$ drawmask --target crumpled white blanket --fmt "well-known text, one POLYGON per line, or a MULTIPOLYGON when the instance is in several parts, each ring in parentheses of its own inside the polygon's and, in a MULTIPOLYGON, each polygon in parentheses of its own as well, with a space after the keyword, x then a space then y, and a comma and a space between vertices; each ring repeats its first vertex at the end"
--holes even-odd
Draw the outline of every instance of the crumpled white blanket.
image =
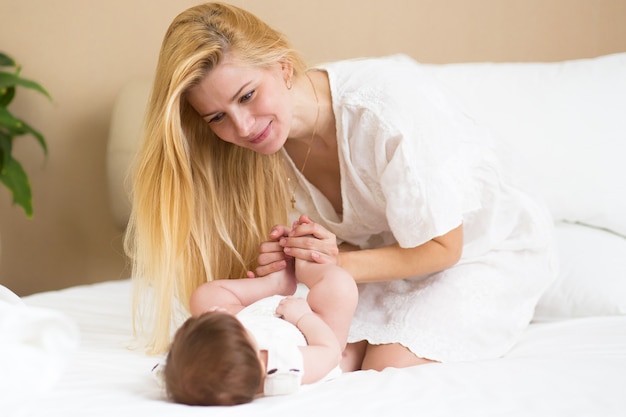
POLYGON ((79 343, 79 327, 68 317, 60 312, 50 309, 26 305, 17 295, 0 284, 0 410, 8 410, 17 405, 32 401, 52 388, 64 372, 79 343))

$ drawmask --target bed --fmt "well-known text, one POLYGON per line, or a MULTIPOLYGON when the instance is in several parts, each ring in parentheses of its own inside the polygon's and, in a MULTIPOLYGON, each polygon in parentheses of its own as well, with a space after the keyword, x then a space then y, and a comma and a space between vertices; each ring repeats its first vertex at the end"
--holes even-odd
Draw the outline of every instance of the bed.
MULTIPOLYGON (((503 157, 507 157, 518 180, 544 200, 554 216, 561 260, 560 276, 539 302, 534 320, 521 339, 503 358, 485 361, 425 365, 412 368, 347 373, 334 380, 307 386, 295 395, 259 399, 247 405, 232 407, 192 407, 169 403, 150 370, 159 360, 134 346, 130 316, 132 280, 118 280, 19 297, 0 286, 0 415, 5 416, 153 416, 272 416, 294 414, 299 416, 342 415, 377 416, 626 416, 626 164, 626 53, 588 59, 553 63, 473 63, 424 66, 481 121, 490 125, 501 140, 503 157)), ((112 118, 108 162, 112 211, 121 228, 125 225, 129 207, 122 178, 134 151, 149 88, 149 80, 132 80, 120 92, 112 118)))

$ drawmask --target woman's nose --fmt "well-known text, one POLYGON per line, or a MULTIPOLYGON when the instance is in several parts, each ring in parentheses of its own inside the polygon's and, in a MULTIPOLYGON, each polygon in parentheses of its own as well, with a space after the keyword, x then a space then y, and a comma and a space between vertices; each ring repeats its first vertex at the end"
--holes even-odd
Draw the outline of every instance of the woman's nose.
POLYGON ((237 132, 240 137, 248 137, 252 132, 254 124, 254 118, 249 112, 244 110, 237 113, 234 121, 237 132))

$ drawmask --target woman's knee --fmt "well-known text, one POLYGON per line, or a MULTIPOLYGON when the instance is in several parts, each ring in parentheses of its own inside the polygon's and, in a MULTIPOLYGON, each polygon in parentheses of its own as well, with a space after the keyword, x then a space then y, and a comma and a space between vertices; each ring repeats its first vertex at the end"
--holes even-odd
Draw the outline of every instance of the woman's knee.
POLYGON ((432 363, 436 362, 431 360, 419 357, 404 346, 398 343, 390 343, 392 344, 368 345, 365 351, 362 364, 362 369, 366 370, 370 369, 380 371, 388 367, 401 368, 432 363))
POLYGON ((363 359, 367 346, 367 341, 363 340, 363 341, 353 343, 349 343, 344 350, 341 361, 340 366, 343 372, 350 372, 360 370, 363 359))

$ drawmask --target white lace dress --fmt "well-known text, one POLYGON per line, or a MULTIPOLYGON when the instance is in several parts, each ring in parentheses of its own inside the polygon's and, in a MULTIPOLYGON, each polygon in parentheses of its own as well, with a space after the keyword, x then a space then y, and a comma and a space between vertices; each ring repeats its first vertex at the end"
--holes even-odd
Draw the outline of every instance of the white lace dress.
POLYGON ((545 209, 509 183, 491 147, 491 137, 442 92, 419 64, 404 56, 343 61, 319 67, 329 75, 337 132, 343 204, 343 214, 338 216, 328 200, 291 165, 291 176, 300 182, 294 214, 305 213, 337 235, 338 239, 366 248, 376 248, 397 242, 403 247, 414 247, 464 224, 464 250, 460 263, 443 272, 409 279, 359 285, 359 302, 350 333, 350 341, 367 340, 374 345, 399 342, 421 357, 442 361, 462 361, 498 357, 512 346, 531 319, 537 299, 557 275, 551 220, 545 209))

